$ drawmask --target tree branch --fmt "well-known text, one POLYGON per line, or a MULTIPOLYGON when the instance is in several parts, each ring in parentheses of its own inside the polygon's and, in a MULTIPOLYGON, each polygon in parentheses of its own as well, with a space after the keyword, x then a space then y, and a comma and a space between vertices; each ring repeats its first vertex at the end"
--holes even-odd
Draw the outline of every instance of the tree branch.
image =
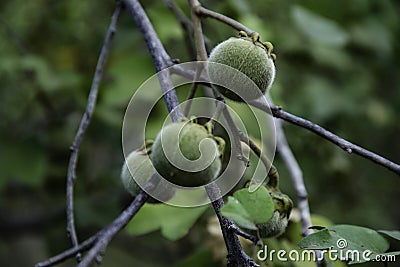
POLYGON ((384 167, 400 176, 400 165, 393 162, 383 157, 360 146, 354 144, 342 138, 320 126, 310 121, 297 116, 285 111, 280 107, 275 106, 269 107, 260 101, 252 101, 251 104, 256 107, 270 114, 277 118, 281 119, 306 129, 314 133, 338 146, 348 153, 352 153, 356 154, 373 162, 384 167))
MULTIPOLYGON (((87 128, 89 124, 94 111, 98 92, 99 84, 102 77, 104 67, 109 51, 112 40, 116 30, 116 27, 122 8, 118 2, 113 14, 104 42, 97 64, 89 95, 85 112, 82 118, 76 135, 71 148, 71 152, 67 173, 66 198, 67 233, 70 237, 73 247, 78 247, 78 240, 75 227, 74 216, 74 208, 73 195, 74 183, 76 179, 76 169, 79 153, 80 146, 87 128)), ((77 260, 80 261, 80 255, 77 253, 77 260)))
MULTIPOLYGON (((78 265, 78 267, 86 267, 91 265, 95 260, 100 263, 101 258, 110 242, 120 230, 124 228, 126 225, 145 203, 149 197, 149 196, 146 192, 142 190, 135 198, 128 207, 128 208, 123 211, 104 231, 100 232, 95 240, 94 246, 90 250, 88 253, 78 265)), ((145 185, 150 188, 152 184, 150 182, 145 185)), ((153 174, 153 176, 151 180, 155 179, 153 174)))
POLYGON ((195 13, 199 16, 209 17, 215 19, 224 23, 234 28, 239 31, 244 31, 249 35, 250 35, 255 32, 237 21, 219 13, 213 11, 205 8, 199 4, 194 7, 194 9, 195 13))
MULTIPOLYGON (((144 204, 149 197, 144 191, 143 191, 136 196, 130 204, 114 221, 97 233, 80 244, 80 245, 67 250, 45 261, 39 263, 34 266, 37 267, 45 267, 52 266, 59 263, 64 261, 69 258, 73 257, 74 254, 85 251, 91 249, 88 254, 78 266, 89 266, 95 259, 99 255, 104 252, 105 248, 111 240, 130 220, 144 204)), ((155 186, 154 183, 155 178, 152 178, 150 183, 145 186, 150 189, 155 186)))
POLYGON ((220 210, 224 203, 221 196, 219 188, 213 183, 206 186, 206 191, 210 199, 217 199, 211 203, 219 221, 221 228, 225 244, 228 252, 227 259, 227 267, 243 267, 260 266, 255 263, 253 259, 248 256, 243 250, 241 246, 240 242, 236 233, 234 224, 230 220, 226 218, 221 215, 220 210))
POLYGON ((35 267, 44 267, 53 266, 66 260, 72 257, 78 253, 86 251, 92 247, 93 245, 98 239, 101 234, 105 229, 103 229, 103 230, 97 233, 97 234, 82 242, 77 246, 71 248, 57 255, 52 257, 45 261, 36 264, 35 267))

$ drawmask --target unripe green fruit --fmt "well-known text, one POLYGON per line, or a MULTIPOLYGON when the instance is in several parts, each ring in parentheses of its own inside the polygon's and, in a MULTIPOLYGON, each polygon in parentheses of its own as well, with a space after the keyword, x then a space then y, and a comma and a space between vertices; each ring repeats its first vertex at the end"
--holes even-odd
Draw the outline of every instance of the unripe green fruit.
POLYGON ((155 168, 159 174, 172 183, 182 186, 199 186, 207 184, 219 175, 221 168, 221 162, 220 157, 221 153, 217 142, 205 127, 191 121, 173 123, 166 126, 160 131, 156 138, 152 147, 151 159, 155 168))
MULTIPOLYGON (((121 181, 125 189, 135 198, 142 190, 137 181, 142 185, 149 181, 149 180, 156 171, 153 166, 151 161, 145 150, 135 150, 130 153, 127 157, 122 167, 121 174, 121 181)), ((165 186, 161 188, 157 187, 155 188, 160 191, 157 192, 160 197, 164 201, 171 199, 175 192, 176 189, 165 186)), ((159 201, 153 198, 149 198, 148 202, 153 203, 159 203, 159 201)))
POLYGON ((293 203, 290 197, 280 192, 280 190, 276 187, 271 187, 267 184, 263 186, 265 186, 268 190, 271 197, 274 203, 274 211, 273 215, 270 220, 265 223, 257 224, 258 231, 243 228, 243 230, 252 235, 257 236, 261 238, 265 238, 276 237, 281 235, 285 232, 288 222, 291 211, 293 207, 293 203))
POLYGON ((275 211, 271 219, 267 223, 258 225, 257 226, 259 230, 259 235, 261 238, 265 238, 279 236, 284 233, 286 228, 288 224, 288 220, 293 207, 293 203, 291 199, 286 195, 276 191, 269 192, 274 202, 275 211))
POLYGON ((257 226, 259 233, 259 237, 264 238, 277 237, 283 234, 285 231, 288 224, 288 218, 285 216, 282 217, 280 213, 277 211, 275 211, 272 217, 267 223, 258 225, 257 226))
POLYGON ((211 82, 215 84, 222 84, 225 86, 214 85, 224 96, 235 101, 243 102, 243 100, 253 100, 258 98, 270 88, 275 78, 275 67, 273 59, 270 52, 267 47, 256 39, 243 36, 241 37, 232 37, 216 46, 212 51, 209 57, 209 62, 218 64, 208 64, 208 72, 211 82), (248 80, 227 68, 220 65, 221 64, 227 65, 243 73, 255 83, 256 87, 248 80))

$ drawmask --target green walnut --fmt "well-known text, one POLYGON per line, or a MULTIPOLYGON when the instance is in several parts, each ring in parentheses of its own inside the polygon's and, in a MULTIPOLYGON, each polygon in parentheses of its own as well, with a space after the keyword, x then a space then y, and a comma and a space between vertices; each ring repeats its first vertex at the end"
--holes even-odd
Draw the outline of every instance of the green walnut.
POLYGON ((232 37, 216 46, 212 51, 209 57, 207 66, 209 78, 214 87, 224 96, 232 100, 242 102, 259 98, 271 87, 275 77, 275 68, 274 61, 276 57, 272 52, 274 46, 269 42, 261 42, 257 33, 253 33, 250 37, 244 32, 240 32, 239 37, 232 37), (250 79, 246 79, 241 73, 247 76, 250 79))
POLYGON ((273 215, 271 219, 266 223, 257 225, 258 233, 261 238, 266 238, 278 236, 282 235, 285 231, 288 224, 288 220, 293 207, 293 203, 291 199, 286 195, 282 193, 275 191, 270 191, 270 194, 274 203, 275 210, 273 215))
MULTIPOLYGON (((140 193, 142 189, 138 184, 144 185, 152 176, 156 172, 150 159, 148 154, 150 150, 144 149, 140 149, 133 151, 127 156, 122 168, 120 178, 121 176, 121 181, 125 189, 134 197, 135 197, 140 193)), ((171 199, 175 192, 175 189, 170 186, 163 184, 159 183, 153 191, 157 194, 157 198, 164 201, 171 199)), ((149 198, 148 202, 153 203, 159 203, 159 200, 153 198, 149 198)))
MULTIPOLYGON (((293 203, 289 196, 280 192, 279 187, 279 176, 271 176, 267 184, 262 185, 266 187, 273 201, 274 205, 274 212, 272 217, 265 223, 257 224, 258 231, 246 229, 242 229, 252 235, 257 236, 261 238, 265 238, 276 237, 282 235, 285 231, 288 224, 288 220, 293 207, 293 203)), ((243 188, 249 187, 250 181, 247 181, 243 188)))
POLYGON ((151 159, 154 167, 161 176, 172 183, 182 186, 194 187, 204 185, 217 178, 221 170, 221 157, 224 145, 221 139, 212 135, 211 130, 204 126, 196 123, 192 120, 187 120, 170 124, 162 128, 156 138, 152 147, 151 159))

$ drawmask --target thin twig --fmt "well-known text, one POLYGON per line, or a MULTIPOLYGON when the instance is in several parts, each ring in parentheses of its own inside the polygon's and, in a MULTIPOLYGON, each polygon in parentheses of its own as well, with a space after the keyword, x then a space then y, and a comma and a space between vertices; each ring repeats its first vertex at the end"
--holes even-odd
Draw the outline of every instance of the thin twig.
POLYGON ((194 10, 197 15, 212 18, 222 22, 234 28, 239 31, 244 31, 249 35, 250 35, 255 32, 237 21, 219 13, 213 11, 205 8, 199 4, 200 5, 195 6, 194 10))
MULTIPOLYGON (((105 250, 109 243, 121 229, 123 229, 126 225, 145 203, 149 197, 149 196, 145 191, 141 191, 135 198, 127 208, 103 231, 95 241, 94 245, 83 259, 78 265, 78 267, 87 267, 91 265, 95 260, 100 262, 102 255, 104 255, 105 250)), ((150 186, 150 183, 147 183, 146 186, 150 186)))
MULTIPOLYGON (((144 204, 148 198, 148 194, 143 191, 137 195, 137 196, 130 204, 114 221, 91 237, 86 240, 75 247, 69 249, 45 261, 39 263, 34 266, 37 267, 45 267, 52 266, 72 257, 77 253, 86 251, 91 249, 87 256, 82 261, 79 266, 89 266, 99 254, 99 253, 103 253, 105 248, 109 242, 115 235, 119 231, 123 228, 144 204), (93 257, 89 255, 94 255, 94 259, 93 257)), ((153 177, 153 180, 145 186, 150 189, 154 186, 155 182, 153 177)))
POLYGON ((200 19, 195 11, 199 6, 201 6, 199 2, 196 0, 189 0, 191 11, 193 24, 194 32, 195 43, 197 56, 197 60, 204 62, 207 61, 207 51, 205 45, 201 22, 200 19))
POLYGON ((35 267, 46 267, 53 266, 66 260, 72 257, 78 253, 86 251, 92 247, 93 245, 98 239, 101 234, 105 229, 102 230, 88 239, 82 242, 77 246, 69 249, 42 262, 36 264, 35 267))
MULTIPOLYGON (((66 191, 66 204, 67 226, 67 232, 70 237, 73 247, 78 246, 78 240, 75 227, 74 218, 73 188, 76 177, 76 169, 80 146, 87 128, 89 124, 94 111, 97 97, 99 84, 102 77, 104 67, 109 51, 110 47, 116 28, 122 7, 118 2, 113 14, 97 64, 95 73, 88 99, 86 110, 82 118, 76 135, 71 148, 71 153, 68 167, 66 191)), ((77 253, 77 260, 80 261, 80 255, 77 253)))
POLYGON ((233 224, 228 228, 235 232, 235 234, 240 236, 250 241, 254 244, 257 244, 259 240, 256 236, 248 234, 244 232, 238 227, 235 225, 233 224))
POLYGON ((251 105, 264 111, 276 117, 306 129, 333 143, 341 148, 348 153, 354 153, 388 169, 389 170, 399 175, 400 175, 400 165, 393 162, 377 154, 359 146, 352 143, 342 138, 320 126, 310 121, 297 116, 285 111, 280 107, 275 106, 269 107, 260 101, 252 101, 251 105))
POLYGON ((241 246, 240 242, 236 234, 235 227, 233 223, 228 219, 222 216, 220 212, 221 208, 224 204, 219 188, 213 183, 206 186, 206 191, 210 199, 215 199, 212 203, 212 205, 219 221, 221 228, 225 244, 228 252, 227 259, 227 267, 236 267, 238 266, 243 267, 260 266, 255 263, 253 259, 248 256, 243 250, 241 246))

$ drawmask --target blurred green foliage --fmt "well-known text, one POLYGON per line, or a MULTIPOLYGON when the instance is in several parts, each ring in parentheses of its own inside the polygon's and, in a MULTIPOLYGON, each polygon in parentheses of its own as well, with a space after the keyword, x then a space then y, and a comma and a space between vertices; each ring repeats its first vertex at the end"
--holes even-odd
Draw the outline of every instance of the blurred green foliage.
MULTIPOLYGON (((114 1, 49 1, 43 0, 29 1, 16 0, 0 2, 0 256, 0 266, 28 266, 68 248, 70 244, 65 234, 65 180, 70 146, 84 111, 94 69, 114 6, 114 1)), ((206 7, 234 18, 260 33, 262 39, 273 42, 277 56, 277 78, 271 92, 276 103, 288 111, 311 120, 356 143, 398 162, 400 158, 400 45, 400 4, 393 0, 305 1, 239 0, 213 1, 201 1, 206 7)), ((77 171, 78 178, 75 189, 76 221, 80 241, 112 221, 129 202, 130 198, 120 185, 119 174, 123 159, 121 144, 121 126, 126 106, 137 87, 155 72, 144 43, 130 16, 123 12, 102 83, 94 117, 82 144, 77 171)), ((400 225, 399 201, 400 191, 398 176, 373 163, 349 154, 315 135, 295 126, 285 124, 288 140, 303 170, 312 212, 326 217, 335 223, 355 224, 376 229, 394 229, 400 225)), ((169 266, 172 261, 179 266, 220 266, 220 258, 213 258, 224 246, 215 247, 216 239, 212 239, 206 225, 212 210, 202 215, 188 235, 175 242, 167 240, 157 232, 136 238, 123 231, 108 249, 102 266, 169 266)), ((178 58, 183 62, 195 59, 187 48, 184 35, 178 23, 160 0, 142 1, 160 38, 172 58, 178 58)), ((204 32, 213 45, 237 33, 234 29, 213 20, 204 19, 204 32)), ((278 155, 274 161, 281 175, 281 189, 295 200, 295 195, 286 169, 278 155)), ((150 124, 159 125, 166 107, 150 119, 150 124)), ((188 15, 187 1, 177 0, 179 7, 188 15)), ((74 261, 70 260, 60 266, 74 266, 74 261)))

